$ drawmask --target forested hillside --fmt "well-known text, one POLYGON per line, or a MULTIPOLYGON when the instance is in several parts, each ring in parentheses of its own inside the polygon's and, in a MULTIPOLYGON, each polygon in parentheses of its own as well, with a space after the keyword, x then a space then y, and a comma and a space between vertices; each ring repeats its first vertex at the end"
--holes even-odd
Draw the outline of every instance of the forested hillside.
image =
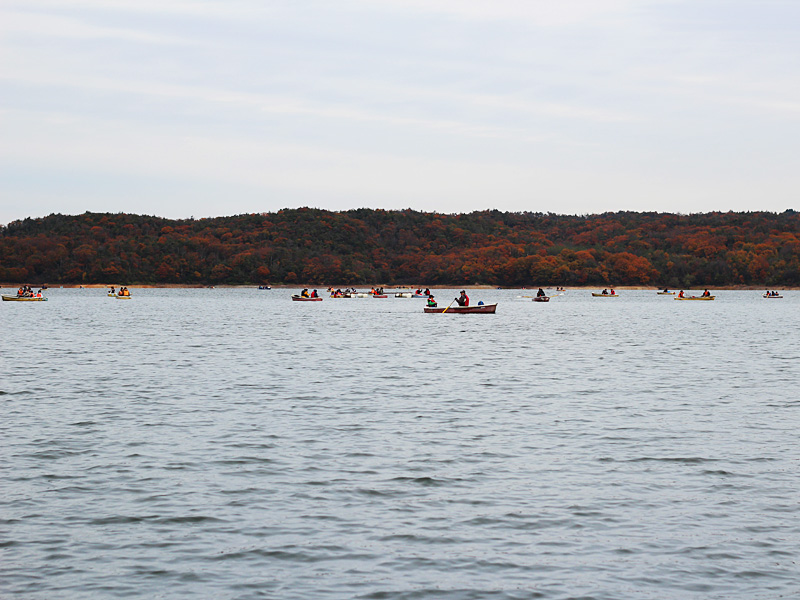
POLYGON ((439 284, 542 285, 663 285, 674 287, 744 285, 786 286, 800 284, 800 217, 797 212, 712 213, 689 215, 624 212, 582 216, 487 211, 453 215, 365 209, 337 212, 303 208, 268 213, 193 220, 173 220, 141 215, 87 213, 75 216, 58 215, 12 222, 0 230, 0 281, 10 283, 143 283, 216 284, 294 283, 356 285, 368 283, 433 285, 439 284))

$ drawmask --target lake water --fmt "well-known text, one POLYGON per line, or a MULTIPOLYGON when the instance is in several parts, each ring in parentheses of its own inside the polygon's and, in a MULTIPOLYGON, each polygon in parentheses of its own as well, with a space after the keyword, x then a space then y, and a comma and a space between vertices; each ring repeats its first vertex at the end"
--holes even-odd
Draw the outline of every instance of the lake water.
MULTIPOLYGON (((570 291, 545 305, 515 297, 533 291, 474 290, 471 301, 499 302, 497 315, 425 315, 419 299, 329 299, 316 303, 290 302, 288 290, 222 289, 133 291, 130 302, 107 298, 103 290, 50 289, 48 303, 1 303, 4 349, 0 368, 0 598, 440 599, 525 598, 772 599, 800 596, 800 485, 800 397, 800 291, 767 301, 757 292, 718 292, 715 302, 678 302, 650 291, 623 291, 618 299, 595 299, 586 291, 570 291)), ((441 306, 454 297, 454 291, 436 291, 441 306)))

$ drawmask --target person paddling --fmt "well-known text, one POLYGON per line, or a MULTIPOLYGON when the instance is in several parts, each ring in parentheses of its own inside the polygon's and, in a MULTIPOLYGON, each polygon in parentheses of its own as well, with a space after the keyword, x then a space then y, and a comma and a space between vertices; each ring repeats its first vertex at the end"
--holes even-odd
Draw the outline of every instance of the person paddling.
POLYGON ((461 290, 460 295, 461 296, 455 299, 459 306, 469 306, 469 298, 466 293, 465 290, 461 290))

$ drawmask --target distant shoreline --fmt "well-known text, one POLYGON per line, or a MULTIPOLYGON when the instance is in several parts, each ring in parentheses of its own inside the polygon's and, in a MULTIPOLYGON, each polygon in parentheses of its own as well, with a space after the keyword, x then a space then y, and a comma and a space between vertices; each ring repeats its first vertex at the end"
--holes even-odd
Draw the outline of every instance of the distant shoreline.
MULTIPOLYGON (((330 287, 336 289, 354 287, 360 291, 367 291, 374 287, 381 287, 387 292, 412 291, 418 289, 444 290, 460 288, 467 290, 536 290, 540 288, 553 291, 558 286, 527 286, 523 287, 456 284, 452 285, 400 286, 390 286, 383 284, 358 285, 348 284, 325 285, 304 283, 293 285, 283 284, 269 285, 273 289, 279 290, 314 289, 325 291, 330 287)), ((122 284, 129 288, 143 289, 259 289, 257 284, 186 285, 182 284, 132 284, 122 284)), ((749 291, 782 290, 786 291, 799 290, 798 286, 724 286, 720 287, 698 285, 690 287, 667 288, 671 291, 707 289, 722 291, 749 291)), ((49 289, 106 289, 112 287, 119 288, 121 284, 59 284, 1 283, 0 288, 11 289, 26 285, 37 288, 47 285, 49 289)), ((662 291, 664 287, 652 286, 596 286, 565 286, 564 290, 594 291, 612 287, 616 290, 637 291, 662 291)))

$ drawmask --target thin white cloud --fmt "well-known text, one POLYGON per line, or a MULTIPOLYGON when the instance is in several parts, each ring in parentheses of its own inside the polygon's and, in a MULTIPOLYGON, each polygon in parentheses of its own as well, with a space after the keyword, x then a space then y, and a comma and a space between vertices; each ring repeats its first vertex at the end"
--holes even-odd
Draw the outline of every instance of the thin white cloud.
POLYGON ((70 38, 79 40, 102 39, 149 44, 185 44, 189 43, 188 39, 175 36, 168 36, 135 29, 117 27, 93 25, 74 17, 13 11, 2 11, 2 19, 0 19, 0 36, 7 38, 29 38, 33 36, 51 41, 55 38, 70 38))

